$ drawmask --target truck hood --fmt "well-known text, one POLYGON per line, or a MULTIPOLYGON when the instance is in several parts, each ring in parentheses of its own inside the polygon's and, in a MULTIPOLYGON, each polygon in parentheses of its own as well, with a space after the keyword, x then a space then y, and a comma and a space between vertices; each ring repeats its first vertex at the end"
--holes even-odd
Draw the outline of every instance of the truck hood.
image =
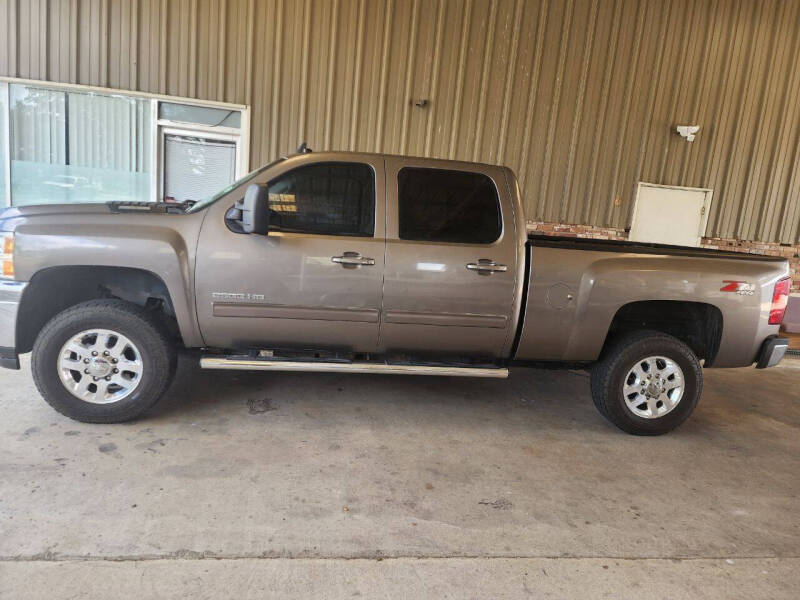
POLYGON ((66 215, 110 214, 110 208, 105 204, 53 204, 51 205, 38 205, 15 207, 11 207, 6 209, 0 213, 0 231, 14 231, 18 225, 23 222, 45 216, 66 215))
POLYGON ((19 224, 40 218, 62 215, 67 215, 71 217, 87 215, 98 215, 155 214, 168 215, 184 214, 188 206, 183 204, 171 203, 137 202, 112 202, 108 203, 62 204, 49 204, 12 207, 6 209, 0 213, 0 231, 14 231, 19 224))
POLYGON ((0 220, 18 217, 29 217, 41 215, 74 214, 108 214, 110 210, 109 206, 104 203, 88 203, 84 204, 48 204, 12 207, 6 209, 0 213, 0 220))

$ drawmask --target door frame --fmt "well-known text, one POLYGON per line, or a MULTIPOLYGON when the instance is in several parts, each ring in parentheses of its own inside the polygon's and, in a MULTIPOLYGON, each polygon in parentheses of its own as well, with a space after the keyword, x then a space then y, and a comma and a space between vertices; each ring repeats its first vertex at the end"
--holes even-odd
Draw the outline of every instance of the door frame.
POLYGON ((475 334, 480 331, 495 331, 502 328, 505 332, 505 338, 496 351, 497 356, 508 356, 514 341, 518 320, 522 286, 524 280, 525 242, 524 217, 518 215, 506 168, 497 166, 422 158, 387 157, 385 162, 386 190, 386 271, 384 275, 384 294, 381 315, 381 350, 385 349, 384 340, 386 326, 407 325, 411 326, 452 327, 450 333, 457 335, 475 334), (404 311, 412 320, 399 321, 386 306, 387 299, 386 290, 391 288, 389 277, 391 246, 396 244, 412 246, 420 244, 450 248, 459 247, 476 249, 476 255, 470 259, 490 258, 493 249, 503 248, 507 253, 509 244, 513 246, 513 262, 509 261, 507 274, 513 278, 508 298, 508 309, 503 315, 475 314, 449 314, 431 311, 404 311), (404 167, 460 171, 485 175, 491 179, 497 191, 502 227, 500 237, 490 244, 478 244, 447 242, 402 240, 399 236, 399 204, 397 175, 404 167), (497 327, 499 319, 504 319, 505 327, 497 327), (478 256, 480 249, 485 249, 486 256, 478 256))
MULTIPOLYGON (((263 349, 298 348, 324 350, 344 350, 350 345, 358 352, 374 353, 379 339, 385 247, 385 170, 383 156, 346 153, 308 154, 291 157, 273 165, 246 184, 263 184, 295 169, 319 163, 361 163, 371 166, 375 180, 375 230, 372 237, 355 237, 296 232, 270 232, 269 236, 250 235, 251 239, 243 245, 251 247, 252 252, 246 255, 267 261, 268 247, 290 244, 303 244, 303 240, 341 242, 341 251, 347 251, 347 240, 374 245, 376 265, 381 271, 376 290, 375 318, 370 308, 359 308, 356 303, 335 305, 307 304, 280 301, 278 294, 271 297, 268 289, 219 289, 220 282, 210 283, 206 277, 207 269, 201 263, 206 260, 207 243, 212 247, 224 245, 227 235, 249 235, 230 232, 225 223, 225 212, 243 193, 241 186, 232 190, 208 208, 201 230, 195 267, 196 308, 205 343, 211 346, 238 347, 227 338, 234 335, 251 345, 255 342, 252 327, 271 320, 276 326, 276 335, 284 340, 264 339, 263 349), (228 317, 241 320, 250 316, 251 332, 244 329, 234 332, 214 320, 228 317), (355 328, 366 330, 374 327, 374 338, 358 340, 355 328), (295 327, 304 327, 302 339, 296 345, 290 332, 295 327), (344 326, 356 343, 339 345, 344 326), (229 295, 238 306, 223 307, 229 295), (244 296, 245 303, 238 303, 239 296, 244 296), (215 307, 214 292, 220 305, 215 307), (318 346, 314 340, 315 335, 320 341, 318 346)), ((330 255, 316 255, 312 253, 292 274, 300 277, 306 267, 320 260, 330 261, 330 255)), ((258 265, 254 262, 249 268, 258 272, 258 265)))

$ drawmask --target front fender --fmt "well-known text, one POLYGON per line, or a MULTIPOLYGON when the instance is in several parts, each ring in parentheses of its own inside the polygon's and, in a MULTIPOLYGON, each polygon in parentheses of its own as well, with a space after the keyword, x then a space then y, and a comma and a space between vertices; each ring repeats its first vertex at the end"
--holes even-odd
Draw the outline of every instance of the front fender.
POLYGON ((80 223, 74 222, 74 218, 62 216, 62 222, 45 222, 38 218, 21 223, 15 228, 15 267, 17 280, 30 281, 34 274, 48 268, 63 266, 81 266, 128 267, 150 272, 163 281, 169 293, 183 340, 187 347, 203 346, 203 342, 197 321, 194 299, 194 251, 203 213, 187 215, 82 215, 80 223))

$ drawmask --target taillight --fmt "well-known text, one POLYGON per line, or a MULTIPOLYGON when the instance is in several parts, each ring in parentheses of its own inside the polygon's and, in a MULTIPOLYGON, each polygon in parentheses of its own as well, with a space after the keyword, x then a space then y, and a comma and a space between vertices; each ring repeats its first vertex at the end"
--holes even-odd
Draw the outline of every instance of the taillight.
POLYGON ((774 289, 772 303, 769 316, 769 325, 778 325, 782 322, 787 307, 791 286, 791 278, 784 278, 777 282, 774 289))

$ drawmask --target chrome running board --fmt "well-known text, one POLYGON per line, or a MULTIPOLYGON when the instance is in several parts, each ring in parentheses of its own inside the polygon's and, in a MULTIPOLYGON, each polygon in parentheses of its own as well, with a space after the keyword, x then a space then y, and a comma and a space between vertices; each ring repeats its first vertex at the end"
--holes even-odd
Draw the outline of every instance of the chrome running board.
POLYGON ((362 373, 447 376, 458 376, 492 378, 508 378, 508 368, 443 366, 357 362, 343 362, 274 360, 241 357, 203 356, 200 360, 200 367, 205 369, 283 371, 362 373))

